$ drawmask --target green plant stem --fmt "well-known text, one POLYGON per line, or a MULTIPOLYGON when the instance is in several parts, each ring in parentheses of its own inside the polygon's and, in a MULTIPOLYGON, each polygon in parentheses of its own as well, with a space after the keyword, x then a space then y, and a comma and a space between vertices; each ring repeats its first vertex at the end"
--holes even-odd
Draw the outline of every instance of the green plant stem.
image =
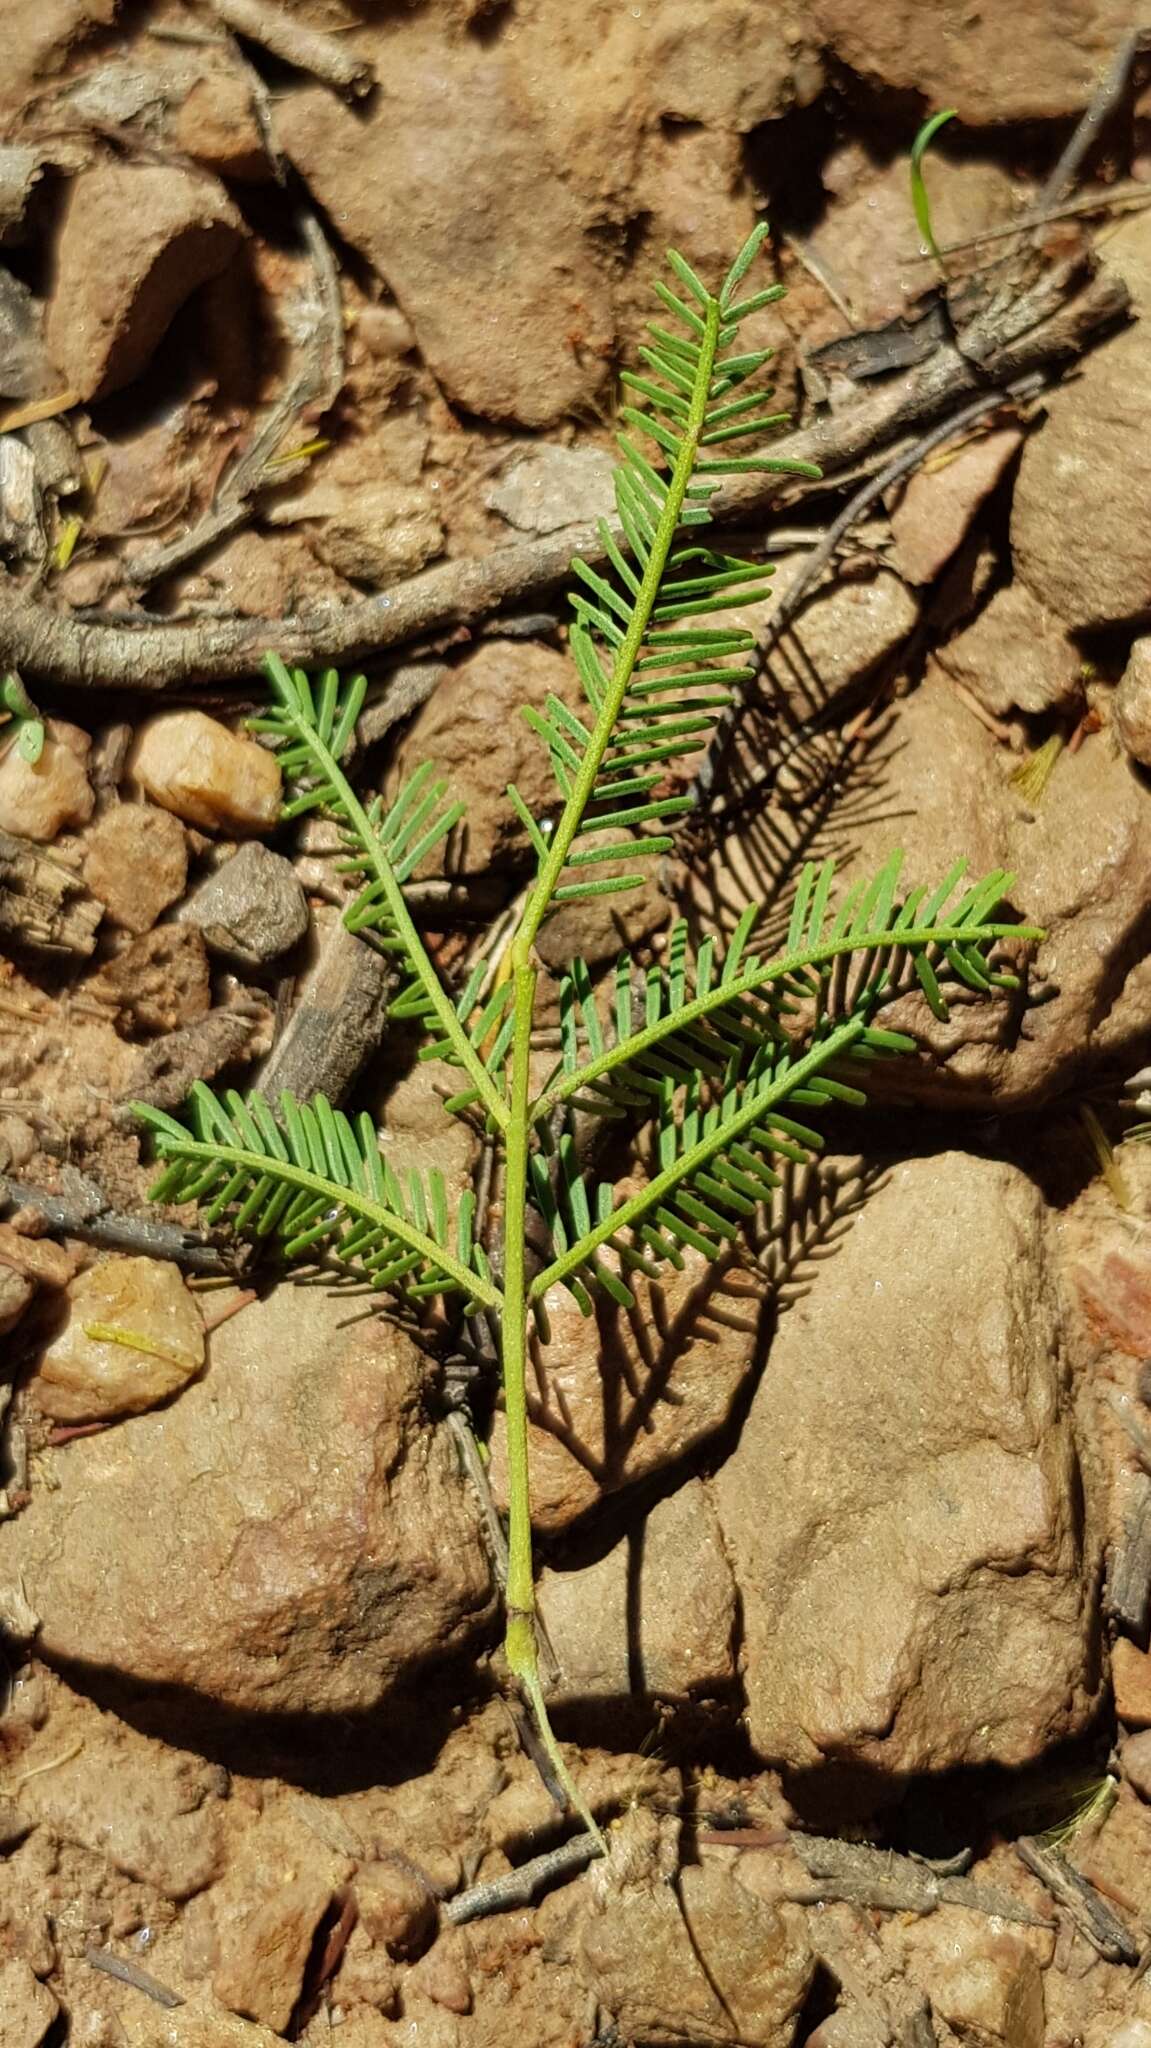
POLYGON ((301 723, 295 728, 338 797, 338 802, 370 860, 373 873, 380 884, 395 928, 402 938, 404 953, 432 1005, 437 1020, 451 1044, 458 1060, 473 1083, 487 1113, 501 1129, 507 1127, 509 1111, 503 1095, 474 1048, 425 949, 407 907, 402 888, 380 846, 376 832, 335 757, 312 729, 301 723))
POLYGON ((703 318, 699 362, 681 443, 639 591, 598 712, 594 730, 525 908, 513 947, 513 965, 525 964, 592 798, 603 757, 619 721, 620 710, 648 630, 670 554, 679 529, 685 497, 697 463, 717 349, 721 317, 719 301, 713 297, 703 318))
POLYGON ((539 1670, 532 1547, 527 1397, 528 1290, 525 1271, 531 1041, 537 976, 534 968, 525 964, 515 970, 510 1115, 505 1139, 504 1256, 501 1350, 507 1453, 508 1515, 505 1650, 508 1666, 527 1696, 540 1738, 568 1799, 602 1849, 606 1847, 601 1832, 572 1778, 550 1725, 539 1670))
POLYGON ((511 1068, 511 1111, 506 1140, 505 1168, 502 1357, 507 1437, 509 1506, 509 1559, 507 1588, 509 1660, 519 1676, 521 1658, 512 1656, 512 1626, 520 1619, 528 1625, 516 1635, 528 1637, 534 1664, 534 1583, 531 1549, 526 1384, 527 1306, 525 1252, 529 1122, 527 1112, 530 1077, 530 1050, 536 974, 530 966, 516 971, 514 990, 514 1032, 511 1068))

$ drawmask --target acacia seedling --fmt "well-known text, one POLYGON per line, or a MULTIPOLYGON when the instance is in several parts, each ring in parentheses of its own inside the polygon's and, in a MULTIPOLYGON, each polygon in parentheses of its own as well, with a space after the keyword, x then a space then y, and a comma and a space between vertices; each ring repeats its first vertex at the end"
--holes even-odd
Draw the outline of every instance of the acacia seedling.
POLYGON ((893 998, 917 988, 942 1018, 949 984, 982 993, 1015 983, 992 963, 999 941, 1022 931, 996 914, 1012 878, 998 871, 966 887, 961 863, 933 884, 903 888, 899 853, 836 901, 831 863, 806 865, 797 877, 783 952, 769 958, 756 947, 759 908, 746 909, 727 942, 690 945, 685 924, 675 925, 662 961, 641 971, 625 953, 600 988, 579 958, 562 977, 560 1048, 541 1085, 537 1048, 538 933, 559 905, 636 886, 643 863, 673 848, 671 830, 689 807, 675 769, 703 746, 735 689, 753 679, 754 637, 723 614, 767 594, 771 569, 705 545, 710 499, 722 477, 752 470, 818 472, 753 449, 782 422, 753 383, 771 351, 744 346, 740 329, 779 289, 743 290, 766 230, 756 229, 716 294, 673 252, 670 282, 655 286, 664 313, 624 379, 615 525, 600 524, 604 568, 576 561, 570 644, 584 699, 578 714, 556 696, 525 715, 551 758, 555 800, 539 815, 512 786, 507 798, 530 840, 535 871, 499 974, 484 959, 454 988, 431 959, 405 899, 405 885, 466 812, 425 764, 389 803, 360 797, 342 766, 365 695, 364 678, 309 680, 269 656, 270 709, 255 722, 277 747, 286 782, 285 819, 323 811, 340 823, 358 888, 344 921, 396 963, 395 1015, 423 1027, 422 1055, 452 1063, 460 1081, 444 1112, 480 1123, 498 1154, 500 1241, 485 1245, 470 1190, 454 1206, 438 1170, 394 1172, 369 1117, 348 1118, 320 1096, 307 1104, 195 1087, 185 1121, 141 1105, 164 1168, 155 1197, 200 1204, 206 1219, 276 1247, 290 1265, 325 1257, 387 1295, 486 1318, 497 1335, 505 1406, 509 1502, 505 1654, 572 1805, 595 1827, 550 1728, 537 1655, 527 1400, 528 1337, 548 1342, 547 1297, 562 1286, 590 1316, 598 1297, 630 1307, 636 1274, 657 1280, 692 1251, 713 1262, 772 1197, 786 1162, 808 1162, 821 1144, 811 1118, 830 1105, 863 1103, 857 1077, 867 1061, 912 1051, 913 1039, 883 1022, 893 998), (646 1142, 647 1179, 622 1193, 598 1175, 579 1137, 603 1118, 629 1125, 646 1142))

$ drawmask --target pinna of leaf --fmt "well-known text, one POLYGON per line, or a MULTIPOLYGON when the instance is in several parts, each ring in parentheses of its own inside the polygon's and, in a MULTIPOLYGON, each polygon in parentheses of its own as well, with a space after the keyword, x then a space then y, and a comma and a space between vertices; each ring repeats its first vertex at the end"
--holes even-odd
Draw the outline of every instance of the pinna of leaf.
POLYGON ((669 257, 675 285, 657 284, 666 319, 650 328, 639 371, 627 372, 615 485, 618 533, 601 526, 607 572, 576 562, 571 645, 585 700, 579 715, 557 697, 525 715, 549 752, 557 789, 553 808, 538 818, 517 789, 507 792, 535 852, 535 874, 499 978, 481 961, 458 989, 444 984, 405 905, 404 884, 464 813, 425 764, 390 803, 359 798, 341 766, 367 687, 328 672, 317 685, 269 655, 270 709, 253 723, 276 742, 287 786, 286 819, 322 810, 340 823, 358 888, 346 924, 394 959, 399 983, 392 1011, 423 1026, 422 1055, 454 1065, 460 1082, 445 1111, 481 1122, 498 1152, 502 1175, 502 1242, 488 1254, 470 1192, 453 1209, 439 1171, 397 1173, 383 1156, 371 1118, 350 1119, 327 1104, 194 1089, 185 1121, 140 1105, 164 1168, 155 1197, 200 1204, 207 1219, 269 1243, 289 1262, 325 1257, 396 1297, 437 1298, 458 1315, 483 1310, 499 1334, 506 1422, 509 1509, 505 1653, 573 1808, 596 1829, 550 1728, 537 1658, 528 1458, 527 1350, 531 1328, 547 1343, 547 1297, 562 1285, 590 1315, 597 1295, 630 1306, 635 1274, 656 1279, 692 1251, 713 1260, 778 1187, 781 1163, 809 1161, 821 1143, 810 1117, 830 1104, 864 1102, 853 1071, 871 1059, 912 1050, 914 1041, 881 1021, 894 997, 918 988, 941 1017, 948 984, 980 992, 1016 984, 992 962, 1001 939, 1039 936, 996 916, 1013 878, 999 871, 965 888, 961 863, 933 886, 903 887, 899 853, 834 904, 831 864, 805 866, 796 885, 784 953, 769 959, 756 949, 757 908, 747 909, 724 948, 707 939, 693 954, 684 925, 675 926, 663 963, 641 972, 622 955, 606 1003, 578 958, 562 979, 560 1057, 541 1088, 533 1056, 539 929, 560 903, 636 886, 639 862, 665 851, 688 799, 668 791, 669 770, 700 747, 749 668, 754 636, 722 615, 766 592, 770 569, 701 544, 719 477, 748 469, 815 471, 759 453, 740 453, 782 422, 749 383, 771 353, 742 346, 741 325, 780 290, 740 291, 766 230, 757 229, 715 296, 677 254, 669 257), (628 1120, 650 1145, 647 1182, 622 1197, 581 1158, 575 1115, 628 1120), (524 1251, 530 1229, 549 1249, 530 1268, 524 1251))

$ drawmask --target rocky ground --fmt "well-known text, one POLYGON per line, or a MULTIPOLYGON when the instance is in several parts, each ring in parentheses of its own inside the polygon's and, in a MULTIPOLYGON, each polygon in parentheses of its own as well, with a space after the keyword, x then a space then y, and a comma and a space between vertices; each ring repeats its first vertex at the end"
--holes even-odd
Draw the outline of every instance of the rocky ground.
POLYGON ((355 2048, 689 2048, 1151 2048, 1151 1152, 1133 1137, 1151 1046, 1151 68, 1120 0, 942 11, 921 0, 587 0, 412 0, 7 0, 0 93, 0 655, 47 723, 43 751, 0 746, 0 1646, 0 2048, 256 2048, 282 2039, 355 2048), (532 1473, 555 1720, 612 1847, 587 1868, 501 1681, 491 1522, 504 1497, 503 1422, 484 1378, 467 1383, 488 1459, 470 1455, 456 1369, 354 1295, 238 1269, 183 1216, 151 1212, 132 1099, 177 1108, 193 1080, 326 1090, 377 1117, 391 1159, 433 1160, 459 1189, 478 1171, 476 1141, 440 1115, 437 1068, 416 1067, 376 957, 342 933, 332 833, 279 826, 280 769, 247 730, 260 651, 368 667, 355 776, 370 791, 431 755, 468 803, 467 824, 416 893, 445 972, 480 945, 522 889, 529 846, 502 798, 509 778, 542 807, 550 786, 518 706, 570 694, 561 570, 609 499, 616 370, 635 350, 667 244, 715 279, 767 206, 784 302, 757 316, 802 452, 824 463, 825 485, 729 491, 725 531, 779 561, 774 604, 753 610, 764 675, 718 751, 698 766, 693 827, 643 891, 566 908, 540 940, 545 967, 658 955, 674 912, 724 932, 754 895, 778 918, 798 861, 829 850, 861 874, 902 844, 911 876, 1008 868, 1014 907, 1043 930, 1020 995, 961 1005, 877 1085, 725 1271, 692 1269, 624 1316, 561 1314, 533 1384, 532 1473), (921 119, 956 108, 925 164, 942 275, 913 222, 906 160, 921 119))

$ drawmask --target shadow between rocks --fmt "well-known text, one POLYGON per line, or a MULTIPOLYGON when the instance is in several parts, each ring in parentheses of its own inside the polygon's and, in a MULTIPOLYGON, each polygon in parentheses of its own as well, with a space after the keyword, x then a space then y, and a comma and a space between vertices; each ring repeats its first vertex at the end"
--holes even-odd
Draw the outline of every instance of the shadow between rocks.
POLYGON ((274 1776, 311 1793, 333 1796, 399 1783, 431 1771, 448 1737, 498 1692, 482 1670, 461 1662, 430 1669, 406 1690, 359 1714, 265 1714, 237 1711, 193 1689, 167 1684, 140 1686, 107 1666, 65 1658, 44 1660, 67 1684, 144 1735, 188 1751, 241 1775, 274 1776))

